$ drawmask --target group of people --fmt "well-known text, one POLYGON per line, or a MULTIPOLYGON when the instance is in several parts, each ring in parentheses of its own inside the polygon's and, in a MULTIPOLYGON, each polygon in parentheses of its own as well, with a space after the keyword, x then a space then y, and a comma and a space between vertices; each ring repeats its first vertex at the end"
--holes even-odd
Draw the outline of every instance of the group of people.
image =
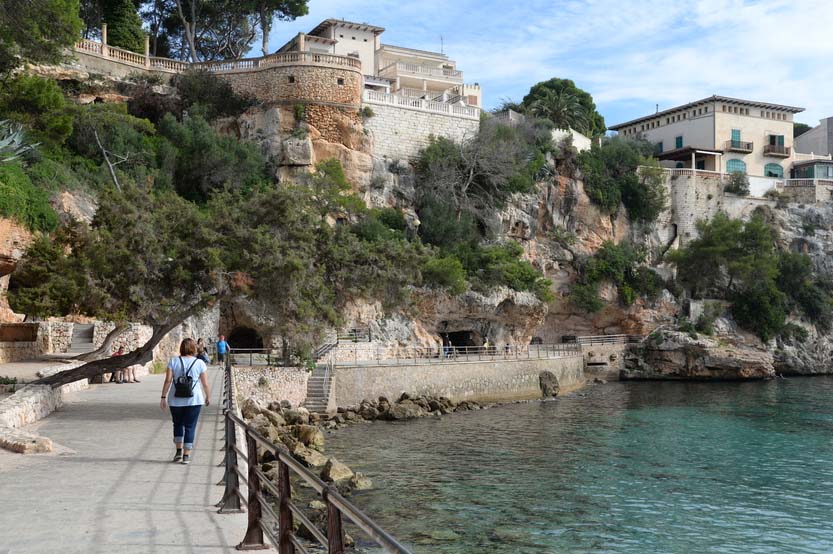
MULTIPOLYGON (((126 383, 138 383, 141 381, 136 378, 135 369, 135 365, 131 365, 124 369, 113 371, 110 375, 109 383, 115 383, 119 384, 126 383)), ((124 355, 124 347, 119 347, 117 351, 110 357, 115 357, 124 355)))

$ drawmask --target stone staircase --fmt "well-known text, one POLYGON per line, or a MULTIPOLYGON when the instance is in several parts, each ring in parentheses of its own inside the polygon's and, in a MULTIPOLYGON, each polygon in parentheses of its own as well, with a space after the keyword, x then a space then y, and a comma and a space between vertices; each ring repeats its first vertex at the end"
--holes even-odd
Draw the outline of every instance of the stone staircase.
POLYGON ((72 337, 70 346, 66 354, 78 355, 90 352, 96 348, 93 341, 94 333, 94 325, 90 324, 74 324, 72 337))
POLYGON ((327 412, 332 388, 332 374, 328 364, 317 364, 307 382, 307 396, 304 405, 310 412, 321 413, 327 412))

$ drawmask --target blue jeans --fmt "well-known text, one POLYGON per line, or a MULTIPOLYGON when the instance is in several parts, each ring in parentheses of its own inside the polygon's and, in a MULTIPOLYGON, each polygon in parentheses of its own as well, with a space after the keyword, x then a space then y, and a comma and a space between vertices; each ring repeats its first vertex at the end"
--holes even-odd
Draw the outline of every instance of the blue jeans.
POLYGON ((173 435, 175 444, 184 444, 185 449, 191 450, 193 447, 198 419, 202 405, 197 405, 193 406, 183 406, 181 407, 169 406, 173 422, 173 435))

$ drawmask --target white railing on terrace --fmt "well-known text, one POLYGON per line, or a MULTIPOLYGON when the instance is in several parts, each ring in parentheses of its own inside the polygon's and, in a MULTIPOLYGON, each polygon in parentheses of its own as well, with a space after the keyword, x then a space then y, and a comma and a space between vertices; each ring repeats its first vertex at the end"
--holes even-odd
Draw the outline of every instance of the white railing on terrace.
POLYGON ((397 75, 415 75, 421 77, 433 77, 462 83, 462 71, 411 63, 401 62, 393 62, 380 70, 379 75, 395 79, 397 75))
POLYGON ((148 56, 86 39, 75 43, 75 50, 119 61, 134 66, 157 71, 176 73, 185 71, 189 69, 200 69, 212 72, 222 73, 229 72, 242 72, 283 65, 310 64, 340 67, 361 70, 361 62, 356 58, 331 54, 325 54, 310 52, 279 52, 262 57, 233 60, 212 61, 192 63, 165 58, 148 56))
POLYGON ((797 179, 787 179, 785 182, 785 186, 790 187, 815 187, 821 185, 833 186, 833 179, 813 178, 801 178, 797 179))
POLYGON ((551 344, 517 345, 422 347, 395 347, 376 345, 346 344, 328 354, 328 363, 335 367, 355 367, 389 365, 403 365, 408 366, 419 365, 450 364, 464 362, 505 361, 535 359, 557 359, 581 356, 580 344, 551 344))
POLYGON ((365 90, 363 94, 363 101, 369 103, 392 105, 422 111, 445 114, 472 119, 479 119, 481 110, 478 107, 446 103, 380 92, 369 90, 365 90))

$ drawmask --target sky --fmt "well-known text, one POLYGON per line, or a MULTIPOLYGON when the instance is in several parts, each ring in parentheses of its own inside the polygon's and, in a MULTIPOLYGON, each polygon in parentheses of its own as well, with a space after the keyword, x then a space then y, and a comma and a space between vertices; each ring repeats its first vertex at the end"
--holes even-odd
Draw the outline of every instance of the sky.
POLYGON ((417 2, 381 0, 309 0, 309 15, 290 22, 275 21, 270 43, 273 51, 300 31, 307 32, 321 21, 332 17, 384 27, 382 43, 435 51, 442 49, 464 73, 465 81, 482 85, 485 109, 497 106, 504 98, 520 101, 534 83, 554 77, 573 79, 579 87, 591 93, 608 126, 668 108, 714 94, 805 107, 795 120, 816 125, 819 119, 833 115, 833 38, 829 27, 833 17, 833 0, 563 0, 507 2, 492 0, 421 0, 417 2))

